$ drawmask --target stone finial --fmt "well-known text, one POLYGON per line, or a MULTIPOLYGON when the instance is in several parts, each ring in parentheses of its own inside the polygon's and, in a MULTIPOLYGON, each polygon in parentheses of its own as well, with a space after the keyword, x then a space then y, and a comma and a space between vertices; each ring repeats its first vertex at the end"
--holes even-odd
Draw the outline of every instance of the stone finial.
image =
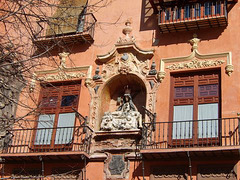
POLYGON ((132 32, 131 21, 128 19, 125 23, 126 26, 124 27, 122 31, 123 33, 123 35, 124 33, 126 37, 124 38, 129 39, 130 38, 129 34, 132 32))
POLYGON ((155 61, 153 61, 151 67, 150 72, 149 70, 149 75, 156 75, 157 74, 156 65, 155 61))
POLYGON ((97 80, 101 79, 101 76, 99 74, 100 71, 98 66, 95 71, 95 75, 93 76, 93 80, 97 80))
POLYGON ((193 34, 193 39, 189 40, 190 44, 191 42, 192 47, 192 51, 194 51, 198 49, 198 44, 200 41, 201 40, 197 38, 197 34, 193 34))
POLYGON ((61 53, 59 53, 60 61, 60 68, 66 68, 66 59, 69 55, 71 53, 63 52, 61 53))
POLYGON ((131 22, 129 19, 125 22, 125 26, 122 31, 125 36, 126 37, 121 38, 121 36, 117 42, 118 44, 129 43, 133 43, 135 42, 135 38, 132 36, 130 36, 130 35, 132 31, 131 22))

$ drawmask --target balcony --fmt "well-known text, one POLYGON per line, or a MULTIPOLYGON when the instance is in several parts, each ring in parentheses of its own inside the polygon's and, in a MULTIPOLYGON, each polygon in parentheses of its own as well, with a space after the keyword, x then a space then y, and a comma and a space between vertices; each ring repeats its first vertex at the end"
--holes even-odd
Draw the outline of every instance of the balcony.
POLYGON ((167 33, 183 31, 187 31, 206 28, 221 27, 227 26, 228 22, 227 17, 227 8, 228 2, 223 0, 219 1, 192 2, 188 4, 181 5, 177 4, 173 4, 166 6, 162 5, 159 9, 158 14, 158 22, 159 28, 161 33, 167 33))
POLYGON ((191 121, 164 122, 148 123, 144 123, 143 132, 142 151, 141 149, 142 154, 148 157, 155 157, 153 158, 161 157, 165 158, 173 155, 186 156, 185 151, 193 152, 193 154, 199 156, 203 155, 205 156, 209 153, 216 155, 222 155, 226 156, 231 155, 238 153, 238 149, 240 148, 240 130, 239 128, 240 118, 226 118, 222 119, 214 119, 191 121))
POLYGON ((92 130, 86 126, 82 127, 66 127, 50 128, 28 129, 14 129, 8 132, 4 140, 4 145, 2 149, 1 157, 3 158, 5 163, 9 163, 18 161, 22 161, 39 162, 40 157, 46 161, 55 161, 62 160, 60 161, 75 160, 83 160, 84 158, 88 158, 89 148, 90 143, 91 139, 91 134, 92 130))
POLYGON ((76 16, 63 17, 55 18, 51 18, 43 20, 37 22, 38 26, 35 35, 33 42, 38 46, 44 45, 52 45, 57 44, 61 41, 65 44, 76 42, 82 42, 82 43, 86 42, 93 43, 94 39, 94 35, 95 25, 97 20, 96 19, 92 13, 85 13, 87 14, 76 16))

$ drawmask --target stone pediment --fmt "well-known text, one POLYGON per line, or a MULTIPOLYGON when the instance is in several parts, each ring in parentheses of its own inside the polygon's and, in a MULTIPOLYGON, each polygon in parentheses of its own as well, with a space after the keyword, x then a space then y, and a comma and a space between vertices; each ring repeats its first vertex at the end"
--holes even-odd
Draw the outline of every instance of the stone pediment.
MULTIPOLYGON (((131 73, 145 75, 148 73, 149 69, 149 59, 140 60, 133 52, 126 51, 128 52, 124 52, 118 53, 120 52, 115 53, 113 57, 108 60, 104 59, 103 62, 104 62, 102 65, 102 72, 101 74, 103 79, 107 79, 112 76, 118 74, 127 74, 131 73)), ((154 54, 149 54, 151 55, 150 57, 154 54)))
POLYGON ((150 59, 152 58, 154 54, 154 50, 152 49, 148 50, 144 50, 137 46, 135 42, 135 38, 133 36, 129 36, 132 30, 130 21, 128 21, 124 24, 126 25, 124 29, 123 30, 124 37, 120 37, 117 42, 114 46, 111 51, 107 52, 106 54, 100 55, 97 56, 96 63, 97 64, 102 66, 102 71, 101 75, 103 79, 107 79, 112 76, 118 74, 127 74, 131 73, 136 74, 140 74, 146 76, 149 71, 150 68, 149 63, 150 59))
POLYGON ((97 58, 96 63, 99 64, 103 64, 107 63, 112 60, 112 59, 120 54, 128 53, 128 52, 132 54, 138 58, 139 59, 143 60, 151 59, 153 56, 154 50, 152 49, 148 50, 144 50, 137 46, 135 42, 131 42, 129 43, 116 43, 114 48, 110 51, 105 54, 102 55, 98 55, 97 58))
POLYGON ((120 37, 112 50, 105 54, 97 56, 97 63, 103 64, 101 63, 106 63, 112 59, 112 58, 118 54, 122 54, 127 52, 131 53, 137 57, 139 59, 149 59, 153 57, 154 50, 153 49, 149 50, 144 50, 138 47, 135 42, 135 38, 132 36, 130 36, 132 29, 130 20, 127 20, 125 24, 125 26, 122 31, 125 36, 124 37, 120 37))
MULTIPOLYGON (((154 53, 153 49, 148 50, 142 49, 136 44, 134 37, 130 35, 132 29, 128 20, 123 31, 124 36, 119 38, 113 46, 112 50, 102 55, 98 55, 95 62, 98 65, 95 70, 95 74, 85 82, 90 92, 92 98, 90 105, 90 120, 89 124, 97 131, 101 131, 111 133, 114 131, 127 131, 138 130, 141 128, 142 120, 146 118, 144 112, 143 106, 147 108, 150 112, 154 112, 155 106, 156 93, 159 83, 158 84, 156 65, 153 59, 154 53), (131 107, 128 113, 128 103, 123 103, 127 94, 130 95, 134 105, 136 106, 135 110, 131 109, 131 107), (132 93, 125 93, 124 90, 128 86, 132 93), (119 110, 119 107, 124 104, 124 108, 119 110)), ((132 107, 132 103, 129 102, 129 106, 132 107)), ((107 136, 105 132, 103 136, 107 136)))
POLYGON ((227 75, 229 76, 233 73, 232 56, 231 52, 227 52, 208 54, 202 54, 198 52, 198 43, 201 41, 197 37, 195 33, 194 36, 189 42, 191 43, 192 47, 192 51, 190 55, 181 57, 165 58, 161 59, 160 64, 160 70, 157 76, 161 83, 164 78, 165 78, 166 72, 165 68, 169 71, 178 71, 192 69, 198 69, 209 68, 220 67, 225 64, 225 70, 227 75))

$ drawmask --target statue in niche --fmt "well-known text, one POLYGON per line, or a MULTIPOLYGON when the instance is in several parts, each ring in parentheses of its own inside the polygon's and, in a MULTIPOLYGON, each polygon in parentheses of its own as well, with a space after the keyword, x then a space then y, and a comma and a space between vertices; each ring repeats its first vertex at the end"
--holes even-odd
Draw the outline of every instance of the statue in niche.
POLYGON ((127 88, 125 91, 125 95, 124 93, 122 104, 118 107, 117 111, 111 112, 105 112, 102 118, 101 126, 100 130, 106 131, 123 130, 135 130, 141 128, 142 128, 142 116, 137 110, 137 109, 132 100, 132 98, 130 94, 130 89, 127 88))

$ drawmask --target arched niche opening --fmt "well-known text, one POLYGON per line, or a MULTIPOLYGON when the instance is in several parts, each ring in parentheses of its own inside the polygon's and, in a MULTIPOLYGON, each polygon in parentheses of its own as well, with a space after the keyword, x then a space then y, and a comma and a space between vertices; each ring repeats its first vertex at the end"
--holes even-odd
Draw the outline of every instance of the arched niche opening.
POLYGON ((146 106, 146 88, 144 83, 137 75, 131 74, 125 75, 121 74, 116 76, 115 76, 109 81, 107 83, 104 87, 101 93, 101 105, 99 114, 100 116, 99 121, 96 128, 99 130, 100 129, 101 119, 104 114, 104 112, 112 112, 116 111, 120 104, 119 103, 119 98, 122 98, 125 92, 125 89, 128 85, 128 87, 131 91, 131 95, 133 102, 137 108, 138 111, 142 114, 142 118, 144 119, 145 113, 142 107, 142 106, 146 106))

